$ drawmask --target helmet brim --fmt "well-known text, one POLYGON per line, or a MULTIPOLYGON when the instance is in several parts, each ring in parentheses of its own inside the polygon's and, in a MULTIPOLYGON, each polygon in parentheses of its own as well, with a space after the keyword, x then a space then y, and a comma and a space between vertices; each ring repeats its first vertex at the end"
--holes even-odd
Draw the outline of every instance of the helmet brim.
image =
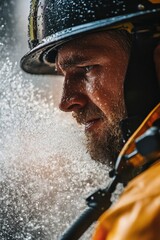
POLYGON ((69 41, 82 36, 87 33, 95 32, 96 31, 100 31, 107 28, 111 29, 112 26, 126 22, 136 23, 142 21, 150 19, 155 19, 160 18, 160 9, 152 9, 154 10, 150 10, 142 11, 122 16, 119 16, 111 18, 96 21, 89 23, 84 24, 67 29, 66 29, 55 34, 53 34, 45 38, 39 45, 35 47, 25 55, 22 58, 20 62, 21 67, 25 72, 33 74, 56 74, 55 68, 54 64, 57 52, 57 47, 69 41), (53 64, 50 65, 44 61, 46 53, 51 49, 52 49, 52 54, 53 64))

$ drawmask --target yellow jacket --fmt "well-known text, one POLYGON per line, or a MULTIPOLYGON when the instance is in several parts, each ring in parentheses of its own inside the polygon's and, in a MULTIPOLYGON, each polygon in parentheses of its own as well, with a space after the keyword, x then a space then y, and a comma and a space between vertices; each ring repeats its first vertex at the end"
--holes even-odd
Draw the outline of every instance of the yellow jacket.
POLYGON ((103 214, 98 221, 97 227, 92 240, 160 240, 160 161, 159 161, 135 178, 128 184, 118 202, 103 214))

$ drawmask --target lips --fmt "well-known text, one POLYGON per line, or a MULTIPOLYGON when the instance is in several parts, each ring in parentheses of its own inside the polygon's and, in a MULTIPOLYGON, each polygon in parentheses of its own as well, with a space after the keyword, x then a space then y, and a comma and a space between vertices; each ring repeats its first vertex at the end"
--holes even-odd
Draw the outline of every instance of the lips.
POLYGON ((101 119, 99 118, 95 118, 97 119, 92 119, 86 122, 85 125, 85 131, 89 131, 93 130, 98 127, 99 124, 101 119))

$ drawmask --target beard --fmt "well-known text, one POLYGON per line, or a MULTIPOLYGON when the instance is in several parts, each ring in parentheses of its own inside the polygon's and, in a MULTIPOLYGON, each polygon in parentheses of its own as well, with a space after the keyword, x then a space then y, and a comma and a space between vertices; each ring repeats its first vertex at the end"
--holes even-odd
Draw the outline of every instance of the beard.
POLYGON ((120 106, 118 105, 116 109, 111 113, 109 117, 106 117, 102 111, 96 106, 92 106, 88 107, 85 109, 81 110, 77 113, 73 113, 73 117, 76 118, 77 122, 81 124, 85 124, 86 120, 89 119, 94 118, 98 118, 102 119, 102 123, 101 126, 94 131, 94 130, 90 132, 86 131, 87 150, 93 160, 100 162, 103 164, 108 164, 106 165, 112 166, 114 165, 117 157, 123 145, 122 134, 120 127, 120 121, 125 118, 125 110, 124 106, 120 106))
POLYGON ((119 122, 118 122, 114 120, 110 123, 109 124, 107 120, 105 124, 104 122, 104 126, 103 129, 99 129, 98 135, 93 133, 86 133, 87 141, 87 148, 92 158, 93 159, 107 165, 112 166, 115 162, 118 155, 122 147, 122 136, 121 131, 119 126, 119 122))

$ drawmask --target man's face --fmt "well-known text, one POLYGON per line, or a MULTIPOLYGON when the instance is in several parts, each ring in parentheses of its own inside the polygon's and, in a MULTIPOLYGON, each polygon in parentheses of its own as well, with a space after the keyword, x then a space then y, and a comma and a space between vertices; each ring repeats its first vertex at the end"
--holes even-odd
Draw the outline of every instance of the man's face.
POLYGON ((91 156, 94 159, 104 163, 109 162, 113 162, 116 155, 119 151, 121 147, 121 134, 119 126, 119 122, 125 117, 125 108, 123 92, 123 85, 128 62, 128 53, 124 49, 121 42, 114 35, 110 35, 104 32, 96 33, 89 34, 84 37, 68 42, 61 47, 58 52, 56 65, 59 72, 64 75, 64 85, 63 92, 60 104, 60 109, 64 111, 72 111, 74 116, 78 123, 85 125, 85 133, 87 137, 87 146, 91 156))

